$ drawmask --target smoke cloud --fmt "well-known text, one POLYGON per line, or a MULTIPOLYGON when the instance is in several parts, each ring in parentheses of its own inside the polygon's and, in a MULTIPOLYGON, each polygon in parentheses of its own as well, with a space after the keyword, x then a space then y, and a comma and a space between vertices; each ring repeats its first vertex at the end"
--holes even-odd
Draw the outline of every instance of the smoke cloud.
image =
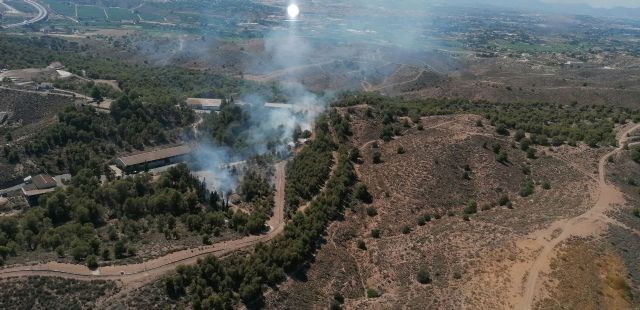
MULTIPOLYGON (((293 137, 296 130, 312 130, 315 119, 325 110, 332 95, 326 93, 321 95, 308 91, 298 80, 298 76, 293 72, 283 74, 281 80, 277 83, 287 102, 272 103, 270 108, 264 105, 272 100, 256 93, 247 93, 234 100, 234 104, 239 105, 248 116, 250 128, 243 128, 243 134, 247 136, 246 147, 241 150, 205 142, 200 144, 194 154, 196 161, 196 174, 205 180, 210 188, 224 194, 234 190, 242 176, 242 169, 246 161, 256 156, 267 155, 281 158, 289 155, 290 151, 289 146, 294 145, 293 137)), ((289 21, 281 28, 277 28, 268 33, 264 39, 265 53, 269 55, 267 62, 263 59, 252 61, 244 71, 254 72, 259 71, 270 71, 301 66, 308 62, 311 49, 311 45, 298 34, 295 22, 289 21)))

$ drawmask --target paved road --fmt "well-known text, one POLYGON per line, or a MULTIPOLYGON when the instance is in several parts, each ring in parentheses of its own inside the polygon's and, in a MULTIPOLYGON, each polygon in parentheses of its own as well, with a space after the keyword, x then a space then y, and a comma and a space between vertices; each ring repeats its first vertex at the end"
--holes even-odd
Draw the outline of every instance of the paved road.
POLYGON ((274 215, 266 222, 270 228, 269 232, 262 235, 253 235, 234 240, 222 242, 211 245, 171 253, 161 257, 141 263, 136 264, 105 266, 93 271, 83 265, 52 262, 27 266, 10 267, 0 270, 0 278, 28 276, 47 276, 67 278, 79 280, 118 280, 123 286, 123 291, 125 292, 151 282, 156 279, 173 270, 179 265, 187 265, 196 263, 199 258, 208 255, 223 256, 236 251, 241 250, 272 239, 279 235, 284 230, 285 180, 285 161, 276 164, 275 182, 276 186, 274 215))
POLYGON ((46 8, 44 6, 33 0, 24 0, 26 3, 32 5, 38 12, 36 16, 28 20, 19 23, 2 26, 5 28, 14 28, 28 25, 33 24, 39 22, 43 20, 48 16, 48 12, 46 8))

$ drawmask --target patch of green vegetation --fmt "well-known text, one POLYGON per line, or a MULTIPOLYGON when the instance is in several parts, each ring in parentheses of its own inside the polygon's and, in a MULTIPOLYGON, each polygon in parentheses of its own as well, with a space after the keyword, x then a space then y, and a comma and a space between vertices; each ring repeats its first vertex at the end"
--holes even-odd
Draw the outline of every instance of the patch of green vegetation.
POLYGON ((104 8, 92 5, 78 5, 77 8, 78 20, 85 22, 91 22, 106 21, 106 16, 104 10, 104 8))
POLYGON ((133 21, 137 20, 137 16, 133 14, 132 10, 121 8, 106 8, 107 14, 109 18, 109 20, 114 21, 118 21, 129 20, 133 21))
POLYGON ((332 153, 336 146, 331 136, 328 121, 325 116, 320 118, 316 126, 316 138, 308 145, 292 160, 287 165, 287 182, 285 190, 285 194, 287 209, 290 214, 294 213, 297 209, 302 201, 311 199, 318 193, 329 176, 333 160, 332 153))
MULTIPOLYGON (((90 267, 96 267, 98 255, 105 259, 110 259, 112 252, 117 259, 134 255, 136 250, 131 244, 139 240, 151 227, 174 236, 177 216, 185 223, 186 228, 197 233, 212 233, 214 229, 223 227, 228 216, 224 204, 217 194, 207 191, 204 184, 194 177, 183 164, 171 168, 156 181, 152 181, 150 176, 145 174, 101 184, 98 178, 92 172, 85 169, 77 173, 68 187, 42 197, 39 206, 33 207, 19 217, 7 217, 0 219, 0 248, 7 249, 6 254, 15 255, 36 250, 45 251, 54 251, 60 256, 69 255, 79 262, 91 256, 93 261, 86 261, 90 267), (200 220, 200 225, 194 225, 193 216, 200 220)), ((229 227, 239 231, 246 231, 247 222, 241 226, 232 219, 229 227)))
POLYGON ((37 11, 33 6, 21 0, 4 0, 5 3, 11 6, 17 10, 22 12, 25 13, 36 13, 37 11))
POLYGON ((75 4, 70 2, 64 1, 50 0, 46 0, 44 1, 43 1, 48 7, 56 13, 60 15, 76 18, 75 4))
POLYGON ((531 134, 531 144, 550 145, 554 140, 559 144, 572 141, 582 141, 593 147, 604 145, 608 146, 617 144, 613 130, 616 124, 624 123, 628 120, 640 121, 640 111, 624 108, 600 105, 580 106, 576 104, 528 103, 503 103, 457 99, 449 100, 443 99, 408 100, 386 97, 371 93, 346 93, 334 105, 339 106, 350 106, 360 104, 368 104, 376 109, 375 116, 383 120, 393 117, 416 115, 424 116, 463 113, 469 113, 481 115, 490 120, 493 126, 510 130, 520 130, 531 134))

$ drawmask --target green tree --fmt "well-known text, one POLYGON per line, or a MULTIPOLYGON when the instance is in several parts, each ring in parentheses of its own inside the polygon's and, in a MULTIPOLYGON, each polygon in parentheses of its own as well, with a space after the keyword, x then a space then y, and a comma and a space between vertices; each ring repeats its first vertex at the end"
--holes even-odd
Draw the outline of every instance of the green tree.
POLYGON ((91 96, 94 101, 100 103, 103 101, 102 93, 98 87, 94 86, 91 91, 91 96))
POLYGON ((98 266, 97 257, 94 255, 88 255, 86 259, 86 264, 89 269, 94 270, 98 268, 98 266))

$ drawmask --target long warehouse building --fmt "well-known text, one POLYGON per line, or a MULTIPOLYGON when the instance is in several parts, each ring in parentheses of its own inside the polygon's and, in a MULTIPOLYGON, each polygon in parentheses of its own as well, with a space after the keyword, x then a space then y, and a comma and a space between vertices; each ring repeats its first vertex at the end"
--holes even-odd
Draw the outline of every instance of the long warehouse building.
POLYGON ((126 173, 134 173, 150 169, 173 164, 183 162, 187 160, 193 149, 190 145, 182 145, 178 146, 151 151, 133 155, 118 158, 114 161, 119 168, 126 173))

